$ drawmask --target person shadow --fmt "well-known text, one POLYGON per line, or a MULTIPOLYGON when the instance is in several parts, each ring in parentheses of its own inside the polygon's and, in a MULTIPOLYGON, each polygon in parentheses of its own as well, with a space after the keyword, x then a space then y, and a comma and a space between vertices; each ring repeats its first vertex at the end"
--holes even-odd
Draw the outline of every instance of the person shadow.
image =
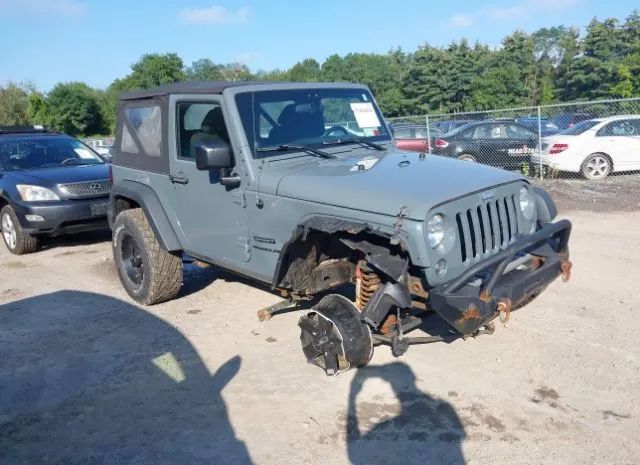
POLYGON ((352 381, 348 402, 346 433, 347 446, 349 459, 353 465, 432 464, 463 465, 465 461, 461 445, 465 435, 463 424, 453 408, 448 402, 436 399, 418 389, 415 375, 409 366, 401 362, 395 362, 390 364, 379 366, 366 366, 357 371, 352 381), (365 381, 377 378, 390 384, 398 402, 385 403, 384 397, 378 394, 357 402, 358 395, 365 396, 363 389, 365 381))
POLYGON ((241 358, 235 355, 211 374, 190 342, 174 327, 146 311, 114 298, 87 292, 61 291, 0 305, 0 352, 2 359, 0 370, 0 464, 36 463, 67 464, 218 464, 249 465, 252 461, 245 444, 236 437, 221 393, 240 370, 241 358))

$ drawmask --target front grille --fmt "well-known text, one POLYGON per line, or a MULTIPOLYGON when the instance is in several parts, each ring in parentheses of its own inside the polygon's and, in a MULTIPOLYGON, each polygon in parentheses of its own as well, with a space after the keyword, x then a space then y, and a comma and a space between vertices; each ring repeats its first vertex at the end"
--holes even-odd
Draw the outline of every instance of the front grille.
POLYGON ((464 264, 480 257, 491 255, 514 241, 518 233, 517 207, 514 194, 494 200, 484 202, 476 207, 457 213, 455 217, 458 229, 461 259, 464 264))
POLYGON ((99 180, 95 181, 91 181, 74 183, 62 184, 58 187, 70 197, 88 197, 105 195, 109 193, 110 189, 108 180, 99 180))

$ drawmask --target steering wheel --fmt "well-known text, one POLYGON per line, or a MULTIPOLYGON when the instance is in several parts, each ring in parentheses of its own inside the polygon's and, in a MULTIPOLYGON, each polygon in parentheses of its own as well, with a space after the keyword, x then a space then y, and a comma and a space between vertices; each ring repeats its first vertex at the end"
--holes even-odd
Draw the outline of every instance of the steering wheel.
POLYGON ((73 157, 75 158, 70 158, 64 159, 61 163, 60 161, 60 165, 66 165, 77 160, 77 158, 73 157))
POLYGON ((325 131, 324 136, 325 137, 332 135, 332 133, 337 132, 339 131, 343 133, 344 136, 350 136, 350 134, 346 128, 342 126, 338 125, 334 125, 325 131))

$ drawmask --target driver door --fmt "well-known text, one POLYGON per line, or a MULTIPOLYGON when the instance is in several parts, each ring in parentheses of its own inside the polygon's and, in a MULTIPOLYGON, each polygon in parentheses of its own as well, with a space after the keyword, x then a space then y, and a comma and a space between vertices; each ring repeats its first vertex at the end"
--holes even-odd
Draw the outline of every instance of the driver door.
MULTIPOLYGON (((246 211, 244 207, 244 185, 233 187, 223 186, 220 182, 220 170, 200 171, 196 167, 193 145, 205 137, 215 137, 230 143, 229 136, 224 117, 224 103, 221 96, 208 95, 203 97, 185 96, 172 96, 172 105, 174 110, 176 139, 174 154, 170 158, 170 177, 172 189, 172 200, 180 239, 190 255, 215 262, 229 264, 231 268, 234 262, 247 262, 250 257, 246 211)), ((230 169, 231 174, 237 170, 235 166, 230 169)))

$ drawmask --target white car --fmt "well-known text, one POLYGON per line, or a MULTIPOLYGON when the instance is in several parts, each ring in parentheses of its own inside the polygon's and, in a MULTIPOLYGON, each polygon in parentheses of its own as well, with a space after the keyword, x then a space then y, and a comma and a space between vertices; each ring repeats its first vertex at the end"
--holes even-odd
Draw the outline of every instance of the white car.
POLYGON ((533 163, 541 163, 555 170, 567 172, 581 173, 586 179, 593 180, 605 178, 612 172, 616 172, 640 170, 640 115, 622 115, 605 118, 591 119, 578 123, 572 127, 552 136, 544 138, 542 145, 542 154, 533 154, 531 158, 533 163))

